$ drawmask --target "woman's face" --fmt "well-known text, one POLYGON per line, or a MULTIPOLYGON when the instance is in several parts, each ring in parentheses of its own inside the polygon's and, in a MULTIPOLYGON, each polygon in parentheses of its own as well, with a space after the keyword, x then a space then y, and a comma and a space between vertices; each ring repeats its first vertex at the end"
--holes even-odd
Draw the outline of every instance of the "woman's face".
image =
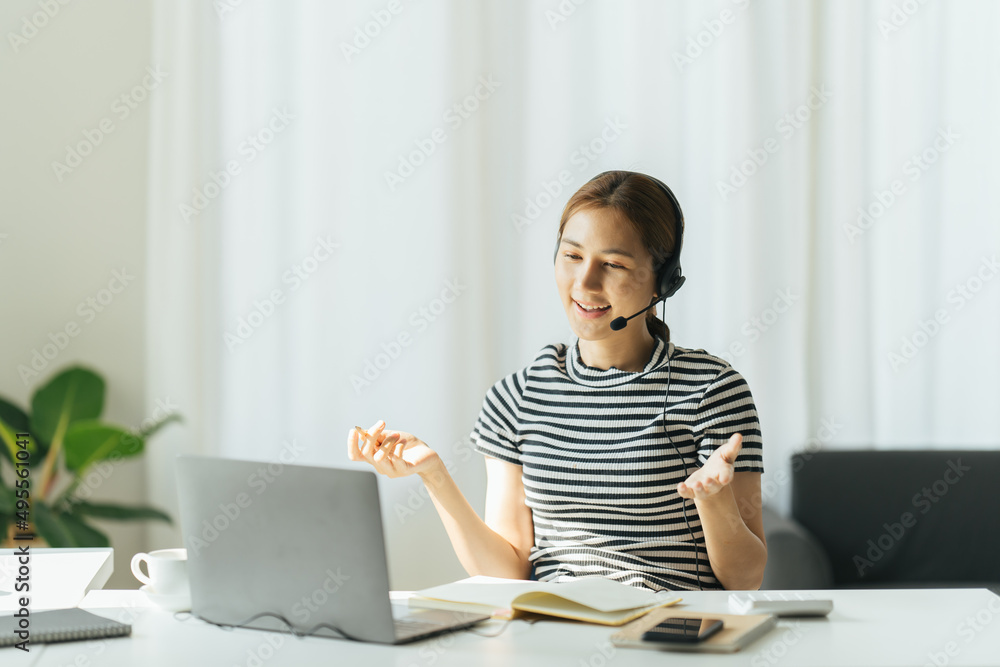
POLYGON ((611 330, 610 322, 619 316, 627 317, 649 305, 655 293, 655 278, 652 268, 652 258, 636 232, 627 224, 619 222, 610 210, 597 208, 579 210, 567 222, 563 230, 555 264, 555 274, 558 292, 572 330, 581 340, 597 340, 613 335, 634 335, 641 327, 629 326, 618 332, 611 330), (583 307, 597 307, 602 309, 588 310, 583 307))

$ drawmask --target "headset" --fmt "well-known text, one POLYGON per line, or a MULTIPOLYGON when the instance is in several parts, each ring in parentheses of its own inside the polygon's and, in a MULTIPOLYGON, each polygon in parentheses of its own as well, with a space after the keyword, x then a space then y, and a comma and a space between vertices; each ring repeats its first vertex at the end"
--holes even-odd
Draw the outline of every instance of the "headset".
MULTIPOLYGON (((668 186, 654 177, 636 172, 618 172, 606 171, 592 178, 590 183, 608 174, 616 173, 629 175, 637 174, 648 179, 657 185, 666 195, 672 206, 675 220, 674 249, 662 266, 656 268, 657 274, 657 296, 647 307, 628 317, 618 317, 610 323, 612 330, 617 331, 622 329, 626 326, 628 321, 676 293, 686 280, 682 273, 680 258, 683 243, 684 223, 683 214, 677 199, 668 186)), ((556 261, 561 238, 557 238, 554 253, 553 261, 556 261)))
MULTIPOLYGON (((611 330, 618 331, 623 329, 629 321, 677 292, 686 280, 682 273, 680 258, 683 243, 684 223, 683 213, 676 197, 669 187, 657 178, 637 172, 619 171, 605 171, 592 178, 588 183, 598 179, 608 174, 624 174, 626 178, 634 174, 642 176, 656 184, 665 194, 673 209, 675 223, 674 250, 657 270, 657 297, 646 307, 627 318, 619 316, 610 323, 611 330)), ((666 367, 667 375, 663 410, 661 416, 665 436, 673 448, 684 469, 685 480, 689 476, 687 466, 676 445, 670 437, 665 415, 668 402, 670 386, 670 359, 668 354, 666 367)), ((699 590, 704 590, 700 578, 700 551, 688 518, 687 504, 682 497, 682 507, 685 523, 695 547, 696 557, 696 573, 699 590)), ((554 263, 557 259, 561 238, 557 238, 553 259, 554 263)))

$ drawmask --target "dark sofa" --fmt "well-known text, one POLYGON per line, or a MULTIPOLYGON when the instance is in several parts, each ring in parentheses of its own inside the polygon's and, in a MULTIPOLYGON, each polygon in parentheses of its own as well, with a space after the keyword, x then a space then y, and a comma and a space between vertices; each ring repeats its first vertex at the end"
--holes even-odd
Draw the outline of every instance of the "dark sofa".
POLYGON ((882 450, 826 451, 793 455, 791 469, 791 517, 782 517, 765 507, 764 522, 769 555, 762 589, 934 587, 984 587, 1000 595, 1000 450, 882 450))

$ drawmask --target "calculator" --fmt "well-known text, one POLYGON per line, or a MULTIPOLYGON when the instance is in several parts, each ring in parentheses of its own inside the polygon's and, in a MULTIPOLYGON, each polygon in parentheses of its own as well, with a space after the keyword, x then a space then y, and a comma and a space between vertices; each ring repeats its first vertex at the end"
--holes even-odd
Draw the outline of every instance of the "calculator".
POLYGON ((765 613, 780 616, 826 616, 833 609, 833 602, 829 599, 819 599, 808 593, 789 591, 755 591, 731 593, 729 597, 729 609, 738 614, 746 614, 765 613))

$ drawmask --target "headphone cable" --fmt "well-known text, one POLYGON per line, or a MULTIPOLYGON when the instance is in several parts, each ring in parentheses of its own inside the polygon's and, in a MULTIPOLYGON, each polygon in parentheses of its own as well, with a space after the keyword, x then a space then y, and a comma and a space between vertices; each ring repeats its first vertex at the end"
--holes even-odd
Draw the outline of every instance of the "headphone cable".
MULTIPOLYGON (((684 472, 685 480, 688 478, 688 471, 686 463, 677 446, 673 441, 668 430, 666 418, 666 413, 669 396, 671 375, 669 345, 671 341, 667 340, 667 360, 666 369, 667 373, 666 386, 663 411, 661 416, 665 436, 675 451, 682 464, 684 472)), ((701 565, 700 564, 700 549, 690 524, 687 511, 687 499, 681 497, 678 495, 681 500, 683 516, 693 544, 695 549, 696 561, 696 573, 698 584, 698 590, 704 590, 700 578, 701 565)), ((665 323, 665 301, 663 303, 663 313, 661 318, 665 323)))

